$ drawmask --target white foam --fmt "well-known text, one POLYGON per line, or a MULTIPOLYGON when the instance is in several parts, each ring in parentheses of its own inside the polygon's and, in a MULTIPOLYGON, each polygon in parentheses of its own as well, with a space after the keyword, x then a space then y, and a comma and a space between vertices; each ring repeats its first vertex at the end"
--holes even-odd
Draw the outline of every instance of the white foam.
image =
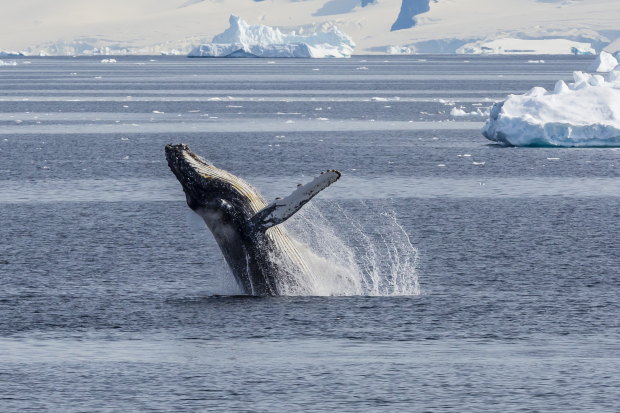
POLYGON ((322 202, 319 206, 315 204, 309 205, 293 217, 290 222, 290 232, 307 246, 301 250, 312 271, 311 280, 305 283, 307 290, 303 295, 418 295, 420 291, 417 269, 418 252, 411 242, 408 235, 394 213, 389 210, 372 210, 366 203, 359 206, 372 214, 373 222, 369 225, 361 221, 358 214, 336 203, 322 202))

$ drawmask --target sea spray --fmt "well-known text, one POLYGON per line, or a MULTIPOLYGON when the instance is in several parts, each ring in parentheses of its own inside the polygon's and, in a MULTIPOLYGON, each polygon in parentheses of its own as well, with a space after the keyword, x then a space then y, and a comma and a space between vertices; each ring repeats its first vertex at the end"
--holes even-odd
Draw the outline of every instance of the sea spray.
POLYGON ((420 293, 420 289, 417 272, 418 252, 394 212, 384 206, 379 206, 379 212, 365 202, 361 202, 353 208, 348 208, 335 201, 319 201, 307 206, 286 223, 290 233, 305 246, 299 248, 311 269, 310 279, 298 283, 306 287, 307 291, 298 291, 292 295, 369 295, 378 296, 401 295, 416 295, 420 293))
POLYGON ((347 244, 337 227, 330 222, 331 215, 326 218, 321 209, 309 203, 287 223, 287 229, 295 240, 297 249, 310 270, 305 274, 293 274, 297 279, 296 285, 300 288, 295 290, 286 285, 280 285, 282 293, 289 295, 319 295, 323 296, 336 295, 364 295, 364 289, 361 283, 360 272, 354 252, 347 244))
MULTIPOLYGON (((356 295, 379 296, 418 295, 420 291, 417 270, 418 252, 393 210, 383 205, 371 205, 363 201, 345 206, 335 201, 319 200, 307 205, 281 226, 288 232, 309 270, 303 273, 292 270, 287 272, 287 262, 278 262, 278 257, 272 257, 282 272, 278 287, 282 296, 351 296, 356 295)), ((218 259, 209 264, 216 267, 217 280, 212 285, 214 295, 235 295, 243 294, 222 254, 217 254, 218 259)), ((206 233, 204 221, 192 211, 187 211, 186 222, 192 232, 206 233)))

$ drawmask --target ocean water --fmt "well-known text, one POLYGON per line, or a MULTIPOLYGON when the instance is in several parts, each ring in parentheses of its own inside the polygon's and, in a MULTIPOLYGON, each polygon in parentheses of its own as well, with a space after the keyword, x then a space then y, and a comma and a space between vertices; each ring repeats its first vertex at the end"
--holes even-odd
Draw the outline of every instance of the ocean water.
POLYGON ((338 60, 214 60, 170 57, 119 57, 114 64, 101 63, 99 58, 22 58, 18 65, 0 68, 0 412, 215 411, 280 412, 301 411, 374 412, 378 411, 613 412, 620 410, 620 249, 618 242, 620 187, 620 149, 503 148, 481 137, 482 116, 452 117, 452 107, 482 112, 508 93, 522 93, 533 86, 552 87, 556 79, 570 79, 573 70, 585 70, 589 57, 415 56, 411 57, 360 57, 338 60), (286 225, 291 232, 325 258, 321 295, 260 298, 241 296, 210 234, 188 209, 180 186, 168 169, 163 152, 165 143, 182 143, 258 187, 267 199, 286 195, 324 169, 340 169, 343 178, 318 196, 286 225), (356 275, 362 290, 348 290, 338 285, 337 268, 356 275))

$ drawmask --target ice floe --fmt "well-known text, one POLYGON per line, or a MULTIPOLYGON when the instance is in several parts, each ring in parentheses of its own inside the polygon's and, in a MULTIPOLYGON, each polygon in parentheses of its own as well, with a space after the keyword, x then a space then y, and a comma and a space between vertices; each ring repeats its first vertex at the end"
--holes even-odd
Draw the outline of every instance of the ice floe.
POLYGON ((487 109, 483 110, 482 108, 478 108, 474 111, 470 112, 465 111, 462 107, 456 108, 458 107, 453 107, 450 112, 450 115, 454 117, 469 117, 467 116, 476 117, 482 117, 489 116, 489 109, 487 109))
POLYGON ((229 18, 230 27, 222 33, 214 37, 211 43, 198 45, 189 53, 188 57, 267 57, 271 58, 284 57, 309 58, 340 57, 349 57, 352 53, 355 45, 351 38, 333 26, 325 31, 319 31, 306 35, 298 34, 294 31, 287 34, 281 32, 278 28, 262 25, 250 25, 240 18, 234 15, 229 18))
POLYGON ((23 52, 9 51, 0 51, 0 57, 22 57, 27 55, 23 52))
POLYGON ((612 71, 618 64, 618 60, 611 54, 605 51, 601 51, 601 52, 590 66, 588 71, 595 72, 601 72, 603 73, 612 71))
POLYGON ((405 46, 401 46, 395 45, 397 46, 390 46, 386 47, 386 53, 392 55, 405 55, 414 54, 414 50, 412 48, 405 46))
POLYGON ((506 100, 495 104, 492 109, 488 120, 481 132, 488 139, 512 146, 604 147, 620 147, 620 71, 612 71, 607 76, 607 80, 601 75, 577 71, 573 73, 574 82, 566 84, 562 79, 556 83, 553 91, 548 91, 541 87, 535 87, 523 95, 509 95, 506 100))
POLYGON ((534 54, 538 55, 543 54, 575 54, 575 49, 583 50, 583 54, 594 54, 595 51, 591 44, 567 39, 526 39, 509 37, 501 38, 480 40, 466 44, 456 50, 456 53, 469 54, 534 54))

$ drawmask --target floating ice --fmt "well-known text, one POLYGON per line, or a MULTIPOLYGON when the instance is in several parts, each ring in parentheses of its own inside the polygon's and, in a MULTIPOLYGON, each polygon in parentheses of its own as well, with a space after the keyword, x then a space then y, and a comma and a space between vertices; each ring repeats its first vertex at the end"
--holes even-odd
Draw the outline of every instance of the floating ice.
POLYGON ((405 46, 400 46, 396 45, 398 46, 390 46, 386 47, 386 52, 387 54, 396 55, 407 55, 414 54, 415 52, 412 48, 405 46))
POLYGON ((462 116, 466 116, 469 114, 460 108, 453 107, 450 112, 450 115, 453 116, 461 117, 462 116))
POLYGON ((9 51, 0 51, 0 57, 22 57, 27 55, 23 52, 9 51))
POLYGON ((458 107, 453 107, 450 112, 450 115, 454 117, 459 117, 478 116, 482 117, 490 115, 489 114, 489 109, 482 110, 481 108, 477 108, 476 111, 469 112, 465 111, 462 107, 456 108, 458 107))
POLYGON ((250 25, 238 17, 231 14, 229 21, 231 26, 226 30, 213 38, 211 43, 204 44, 197 46, 189 53, 188 57, 267 57, 271 58, 284 57, 311 58, 338 57, 349 57, 352 53, 355 45, 351 38, 335 27, 325 31, 316 32, 308 35, 298 35, 294 31, 286 35, 277 28, 263 25, 250 25))
POLYGON ((513 146, 603 147, 620 147, 620 71, 611 71, 607 80, 601 75, 573 72, 574 82, 568 84, 561 80, 557 82, 552 92, 548 92, 544 88, 536 87, 523 95, 509 95, 507 99, 494 105, 489 118, 481 133, 488 139, 513 146))
POLYGON ((575 55, 596 55, 594 54, 596 53, 591 50, 582 49, 577 47, 572 47, 571 49, 571 53, 575 55))
POLYGON ((17 66, 17 62, 15 61, 8 61, 0 60, 0 66, 17 66))
POLYGON ((113 58, 105 58, 107 59, 103 59, 102 58, 101 63, 117 63, 117 60, 113 58))
POLYGON ((611 54, 602 50, 601 52, 590 66, 588 71, 595 72, 609 72, 613 70, 618 64, 618 60, 611 54))
POLYGON ((568 39, 557 38, 551 39, 525 39, 518 37, 503 37, 489 39, 479 40, 466 44, 456 49, 456 53, 463 54, 568 54, 577 54, 577 50, 582 54, 594 54, 595 50, 590 43, 579 42, 568 39))

